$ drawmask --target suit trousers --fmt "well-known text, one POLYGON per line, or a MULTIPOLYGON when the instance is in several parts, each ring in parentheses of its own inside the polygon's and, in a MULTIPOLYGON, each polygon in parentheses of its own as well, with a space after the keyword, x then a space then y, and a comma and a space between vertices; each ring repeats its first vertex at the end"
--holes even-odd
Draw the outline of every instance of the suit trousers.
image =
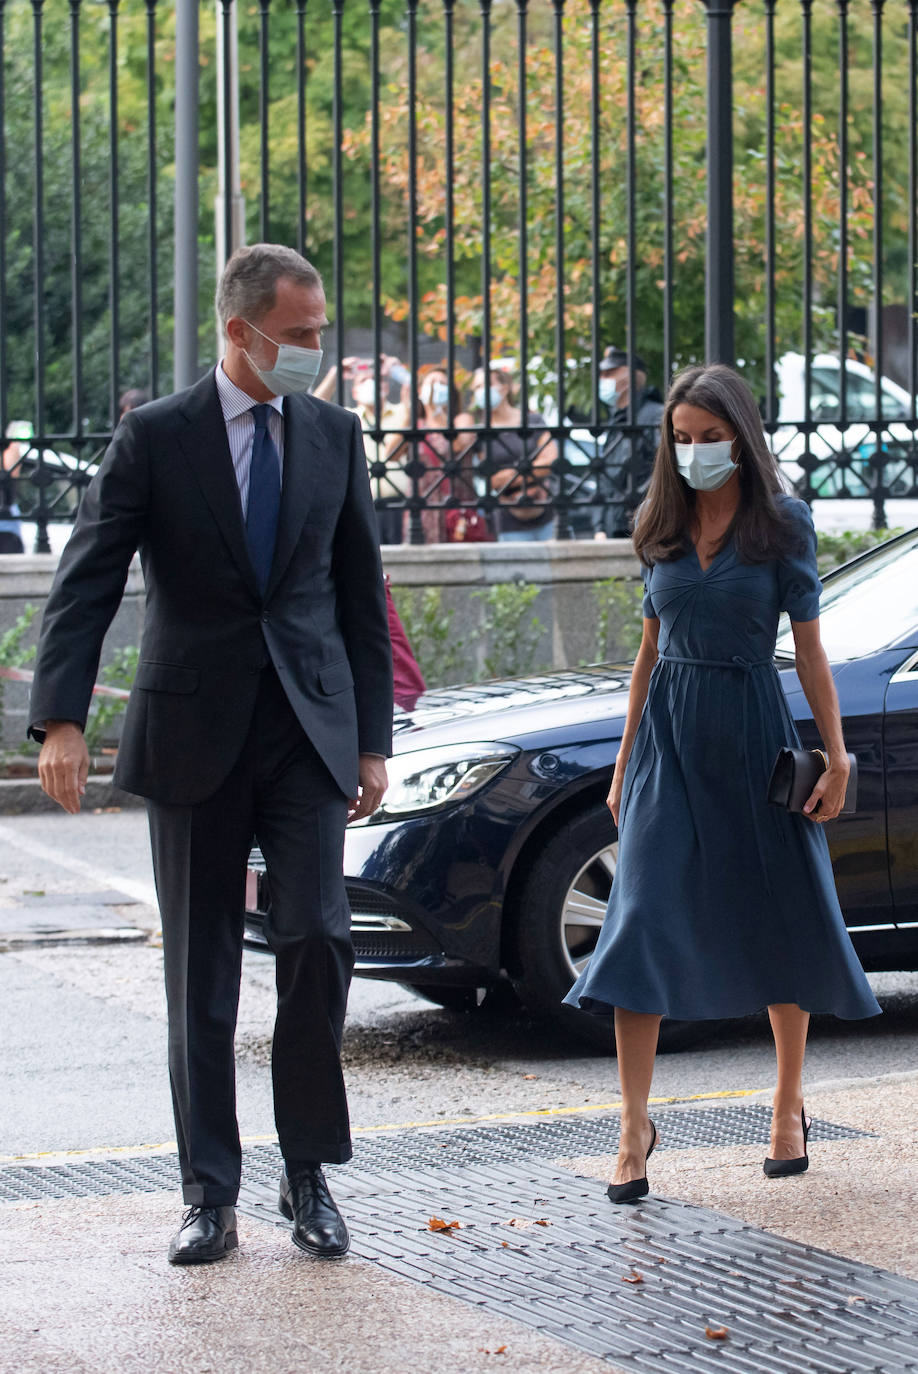
POLYGON ((204 802, 187 806, 147 801, 154 871, 162 919, 168 1018, 169 1068, 185 1203, 211 1207, 232 1205, 237 1199, 241 1169, 241 1148, 236 1114, 234 1039, 241 973, 247 857, 254 837, 266 861, 272 901, 264 932, 275 957, 278 1001, 272 1052, 275 1119, 285 1161, 346 1162, 352 1155, 340 1049, 353 956, 343 870, 343 847, 348 803, 294 716, 274 668, 264 667, 255 708, 237 763, 216 793, 204 802))

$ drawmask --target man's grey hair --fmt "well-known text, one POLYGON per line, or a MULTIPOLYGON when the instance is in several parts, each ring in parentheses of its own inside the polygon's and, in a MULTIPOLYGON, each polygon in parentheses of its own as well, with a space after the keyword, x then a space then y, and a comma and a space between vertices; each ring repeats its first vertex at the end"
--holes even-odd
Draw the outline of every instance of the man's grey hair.
POLYGON ((225 330, 228 319, 239 316, 253 322, 260 320, 275 305, 277 280, 285 278, 305 287, 322 288, 322 280, 318 271, 302 255, 285 245, 261 243, 238 248, 230 258, 219 281, 216 294, 216 308, 221 327, 225 330))

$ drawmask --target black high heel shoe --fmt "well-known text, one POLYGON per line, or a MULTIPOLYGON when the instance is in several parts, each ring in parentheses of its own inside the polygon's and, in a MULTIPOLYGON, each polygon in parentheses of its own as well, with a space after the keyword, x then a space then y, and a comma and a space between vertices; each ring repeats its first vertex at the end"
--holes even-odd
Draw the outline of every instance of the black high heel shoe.
MULTIPOLYGON (((630 1202, 638 1200, 649 1192, 649 1185, 646 1176, 619 1184, 610 1183, 607 1188, 607 1195, 610 1201, 617 1204, 630 1202)), ((650 1120, 652 1132, 651 1142, 645 1157, 645 1166, 657 1143, 657 1134, 655 1124, 650 1120)))
POLYGON ((783 1177, 801 1174, 808 1169, 808 1155, 806 1151, 809 1129, 809 1124, 805 1115, 805 1110, 801 1110, 804 1144, 804 1154, 799 1157, 778 1160, 767 1157, 764 1162, 763 1169, 765 1176, 770 1178, 783 1177))

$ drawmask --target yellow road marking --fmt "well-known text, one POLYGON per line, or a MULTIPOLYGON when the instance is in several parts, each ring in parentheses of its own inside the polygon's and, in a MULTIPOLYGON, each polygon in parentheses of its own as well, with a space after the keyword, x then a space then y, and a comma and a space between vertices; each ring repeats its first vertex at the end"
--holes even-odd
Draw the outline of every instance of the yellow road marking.
MULTIPOLYGON (((502 1121, 510 1122, 521 1119, 572 1116, 621 1109, 621 1100, 611 1102, 570 1107, 556 1107, 453 1117, 422 1121, 408 1121, 353 1128, 355 1137, 407 1130, 502 1121)), ((14 1155, 0 1155, 0 1165, 31 1163, 43 1161, 77 1159, 94 1155, 145 1154, 178 1149, 175 1140, 155 1144, 84 1148, 79 1150, 47 1151, 14 1155)), ((758 1095, 766 1089, 722 1090, 721 1091, 683 1096, 654 1097, 649 1099, 650 1106, 744 1098, 758 1095)), ((274 1133, 242 1137, 241 1144, 278 1143, 274 1133)))

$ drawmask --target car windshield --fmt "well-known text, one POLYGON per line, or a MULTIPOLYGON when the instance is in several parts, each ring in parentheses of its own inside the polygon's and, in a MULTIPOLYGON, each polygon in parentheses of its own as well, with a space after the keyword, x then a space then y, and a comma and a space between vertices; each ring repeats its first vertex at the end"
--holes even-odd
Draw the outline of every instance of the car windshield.
MULTIPOLYGON (((902 637, 912 625, 918 624, 918 530, 878 551, 863 562, 827 580, 820 607, 821 638, 829 659, 834 662, 861 657, 877 651, 902 637)), ((781 619, 776 649, 776 657, 794 657, 794 642, 789 618, 785 614, 781 619)))

